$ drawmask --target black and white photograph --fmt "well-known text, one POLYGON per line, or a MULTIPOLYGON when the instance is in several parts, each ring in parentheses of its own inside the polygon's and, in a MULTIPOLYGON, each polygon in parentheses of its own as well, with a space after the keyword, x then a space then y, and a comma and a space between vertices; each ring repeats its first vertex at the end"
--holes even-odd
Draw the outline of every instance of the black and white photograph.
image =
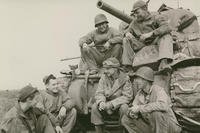
POLYGON ((0 133, 200 133, 200 29, 199 25, 200 19, 200 0, 0 0, 0 104, 0 133))

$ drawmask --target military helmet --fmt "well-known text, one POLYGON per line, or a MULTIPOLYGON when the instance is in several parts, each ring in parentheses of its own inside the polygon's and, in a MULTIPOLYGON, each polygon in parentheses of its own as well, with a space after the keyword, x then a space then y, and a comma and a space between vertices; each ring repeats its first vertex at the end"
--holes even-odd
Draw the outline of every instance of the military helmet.
POLYGON ((149 67, 145 67, 147 66, 143 67, 142 67, 138 69, 134 75, 135 76, 137 76, 149 81, 152 81, 153 83, 154 79, 154 71, 149 67))
POLYGON ((19 101, 23 101, 30 96, 30 95, 36 93, 34 92, 38 92, 37 88, 30 86, 32 85, 28 85, 24 87, 19 91, 19 95, 18 99, 19 101))
POLYGON ((133 5, 132 12, 131 10, 132 13, 136 11, 138 9, 143 7, 147 5, 146 2, 143 1, 143 0, 140 0, 136 1, 133 5))
POLYGON ((103 14, 98 14, 97 16, 96 14, 95 21, 95 27, 97 27, 97 25, 105 22, 108 23, 107 17, 103 14))
POLYGON ((120 67, 120 63, 119 62, 116 58, 112 57, 113 58, 109 58, 103 62, 103 67, 106 68, 115 67, 116 68, 120 67))

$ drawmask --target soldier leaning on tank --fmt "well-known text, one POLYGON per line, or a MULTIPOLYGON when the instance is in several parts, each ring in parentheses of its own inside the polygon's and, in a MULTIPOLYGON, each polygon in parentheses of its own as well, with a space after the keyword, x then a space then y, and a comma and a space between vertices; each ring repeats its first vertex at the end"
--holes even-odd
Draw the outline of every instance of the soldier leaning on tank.
POLYGON ((84 63, 86 63, 89 69, 91 74, 99 72, 98 71, 98 66, 102 66, 102 62, 108 58, 113 57, 117 58, 119 60, 121 59, 122 51, 122 36, 118 30, 111 27, 109 27, 107 18, 106 17, 104 14, 97 14, 95 18, 95 25, 96 29, 92 31, 83 37, 79 39, 79 45, 81 49, 81 55, 84 63))
POLYGON ((171 30, 168 24, 167 17, 164 16, 160 14, 155 15, 150 13, 147 8, 147 6, 145 2, 141 0, 138 1, 133 4, 133 8, 131 12, 134 14, 135 18, 136 19, 131 22, 123 40, 123 47, 122 64, 126 66, 128 66, 132 65, 133 57, 134 59, 134 54, 146 46, 156 44, 160 47, 158 49, 159 53, 159 57, 158 57, 160 62, 159 71, 162 71, 171 69, 169 65, 168 66, 169 61, 172 61, 173 55, 173 44, 172 37, 168 34, 172 31, 171 30))
POLYGON ((122 125, 126 128, 129 133, 180 133, 181 129, 173 112, 171 108, 171 102, 169 97, 164 90, 164 89, 158 86, 153 84, 154 78, 154 72, 151 68, 147 67, 140 67, 136 72, 134 76, 134 83, 136 84, 138 91, 132 104, 132 107, 129 108, 127 112, 123 117, 121 121, 122 125))
POLYGON ((105 69, 105 73, 101 78, 99 82, 99 84, 95 94, 95 98, 96 102, 93 104, 91 114, 91 121, 95 126, 96 132, 99 133, 103 133, 103 129, 104 123, 103 116, 107 115, 111 115, 114 113, 119 113, 120 117, 120 120, 125 111, 128 107, 128 105, 132 99, 133 95, 132 85, 130 81, 128 76, 120 71, 119 66, 120 68, 120 64, 119 61, 115 58, 109 58, 103 62, 103 66, 105 69))
POLYGON ((36 106, 41 111, 46 112, 52 123, 57 133, 70 133, 70 132, 73 128, 75 124, 76 120, 77 113, 75 108, 74 107, 75 104, 74 103, 67 93, 64 90, 61 86, 59 86, 58 82, 55 76, 51 74, 49 75, 44 77, 43 81, 46 86, 46 90, 40 92, 41 95, 39 96, 37 100, 38 102, 36 106))
POLYGON ((5 115, 1 123, 0 128, 0 133, 55 133, 55 131, 51 123, 51 122, 46 114, 36 115, 33 109, 36 105, 36 95, 38 95, 39 94, 37 88, 35 88, 31 86, 26 86, 20 90, 19 95, 18 101, 15 106, 8 111, 5 115))

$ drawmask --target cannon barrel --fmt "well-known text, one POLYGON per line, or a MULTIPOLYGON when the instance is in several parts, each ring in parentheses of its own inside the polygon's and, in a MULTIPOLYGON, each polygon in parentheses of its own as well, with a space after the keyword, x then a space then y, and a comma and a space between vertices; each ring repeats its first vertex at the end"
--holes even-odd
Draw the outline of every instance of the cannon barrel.
POLYGON ((108 4, 104 2, 101 0, 99 0, 97 3, 97 7, 107 12, 116 17, 129 24, 130 24, 133 19, 132 17, 119 10, 115 8, 114 8, 108 4))

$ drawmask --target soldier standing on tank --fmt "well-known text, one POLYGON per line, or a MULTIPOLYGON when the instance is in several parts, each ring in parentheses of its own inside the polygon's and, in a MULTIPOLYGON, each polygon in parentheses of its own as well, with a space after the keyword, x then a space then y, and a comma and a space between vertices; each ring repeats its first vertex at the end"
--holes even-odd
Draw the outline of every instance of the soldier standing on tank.
POLYGON ((129 102, 132 100, 133 94, 132 85, 130 81, 128 76, 120 71, 119 66, 120 68, 120 64, 119 61, 115 58, 109 58, 103 62, 103 66, 105 69, 105 74, 103 74, 99 82, 99 84, 95 94, 95 98, 96 102, 93 104, 91 114, 91 121, 95 126, 96 132, 99 133, 104 133, 103 128, 104 123, 103 118, 106 115, 111 115, 114 113, 119 113, 121 120, 121 118, 125 111, 128 107, 129 102))
POLYGON ((36 105, 36 97, 39 93, 37 89, 29 85, 30 86, 26 86, 20 90, 19 95, 18 101, 15 106, 8 111, 5 115, 1 123, 0 128, 0 133, 55 133, 55 131, 51 123, 51 122, 46 114, 36 115, 33 109, 36 105))
POLYGON ((147 67, 140 67, 136 72, 134 76, 134 83, 137 87, 138 91, 132 104, 132 107, 129 108, 127 112, 123 117, 121 121, 122 125, 126 128, 129 133, 180 133, 181 129, 173 112, 171 108, 171 102, 169 97, 164 90, 165 89, 153 84, 154 78, 154 72, 151 68, 147 67))
POLYGON ((79 45, 81 49, 81 56, 83 60, 84 63, 86 63, 89 69, 91 74, 94 74, 98 72, 98 66, 102 66, 102 62, 108 58, 113 57, 118 58, 116 59, 121 60, 122 50, 122 36, 118 30, 111 27, 109 27, 107 18, 106 17, 104 14, 97 14, 95 18, 95 27, 97 28, 86 35, 79 39, 79 45))
POLYGON ((49 75, 44 77, 43 80, 43 81, 46 86, 46 90, 40 93, 41 94, 39 98, 38 96, 38 103, 36 107, 40 109, 42 111, 46 112, 56 130, 57 133, 70 133, 74 126, 76 121, 77 112, 75 108, 74 109, 75 104, 74 103, 67 93, 65 91, 58 83, 58 82, 55 76, 51 74, 49 75))
POLYGON ((159 57, 158 57, 160 62, 159 71, 163 71, 171 69, 169 65, 168 64, 171 60, 172 62, 173 54, 173 44, 172 37, 168 34, 172 31, 171 30, 169 26, 168 21, 166 17, 160 14, 153 14, 148 11, 147 5, 144 1, 140 0, 138 0, 138 1, 134 3, 133 8, 131 12, 134 14, 135 18, 130 24, 128 29, 123 40, 123 47, 122 64, 126 66, 128 66, 132 65, 133 57, 134 59, 134 54, 146 46, 149 45, 157 44, 158 45, 159 57))

